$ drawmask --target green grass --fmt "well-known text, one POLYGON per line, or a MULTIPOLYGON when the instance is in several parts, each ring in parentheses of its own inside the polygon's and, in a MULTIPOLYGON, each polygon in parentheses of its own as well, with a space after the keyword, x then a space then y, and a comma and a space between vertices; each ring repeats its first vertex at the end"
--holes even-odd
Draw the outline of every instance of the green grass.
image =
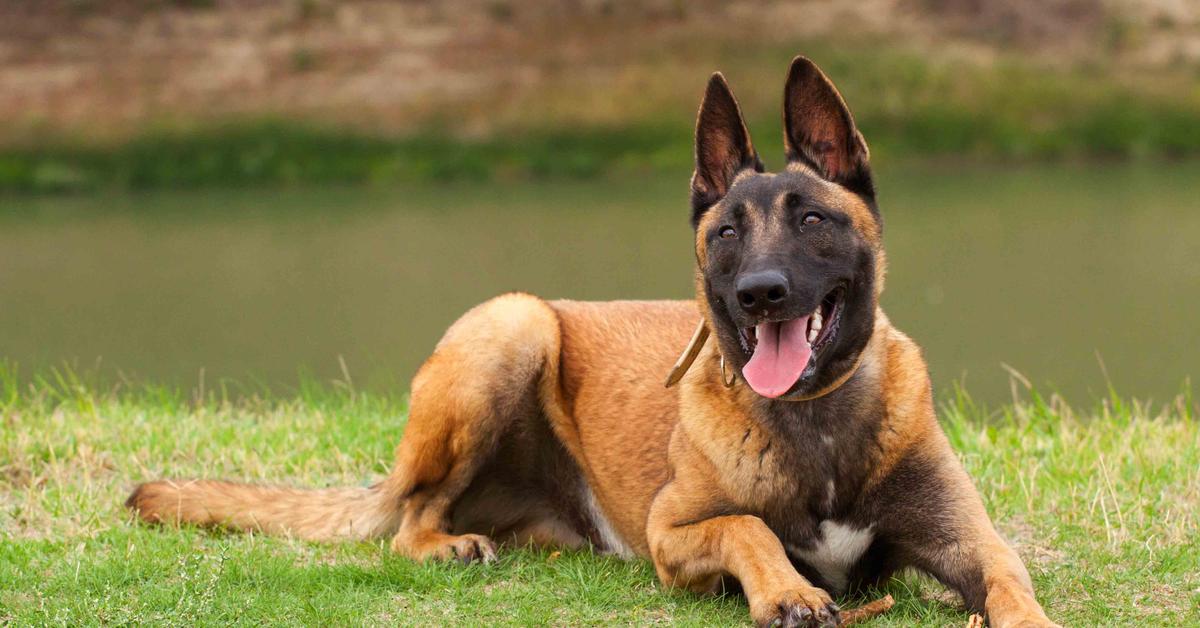
MULTIPOLYGON (((182 625, 247 624, 357 625, 368 624, 631 624, 740 625, 749 622, 744 602, 737 598, 708 599, 659 589, 646 561, 624 562, 579 551, 555 556, 527 550, 506 552, 499 564, 488 566, 417 565, 388 555, 380 543, 310 544, 291 540, 190 529, 158 529, 133 523, 120 505, 134 481, 162 476, 207 476, 319 486, 366 483, 384 473, 404 426, 405 398, 356 393, 348 386, 301 385, 290 397, 229 399, 220 391, 196 395, 134 385, 105 393, 70 373, 53 373, 22 384, 10 372, 0 378, 0 625, 55 625, 148 623, 182 625)), ((1019 547, 1050 615, 1067 625, 1194 625, 1200 621, 1200 429, 1190 397, 1156 409, 1112 397, 1083 414, 1029 392, 1027 399, 988 413, 961 396, 941 410, 942 421, 1004 534, 1019 547)), ((872 625, 962 625, 967 617, 938 584, 912 574, 888 584, 898 606, 872 625)))

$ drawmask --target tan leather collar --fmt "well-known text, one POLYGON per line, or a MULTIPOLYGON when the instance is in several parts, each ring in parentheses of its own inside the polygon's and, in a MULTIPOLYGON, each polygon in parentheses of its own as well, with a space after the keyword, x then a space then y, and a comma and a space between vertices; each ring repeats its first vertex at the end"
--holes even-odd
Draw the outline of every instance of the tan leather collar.
POLYGON ((665 382, 665 387, 670 388, 682 378, 698 356, 710 333, 703 318, 701 319, 689 343, 672 368, 665 382))
POLYGON ((780 399, 786 401, 808 401, 822 397, 831 393, 846 383, 858 370, 861 365, 866 352, 864 351, 860 352, 853 366, 828 386, 815 393, 805 396, 780 399))

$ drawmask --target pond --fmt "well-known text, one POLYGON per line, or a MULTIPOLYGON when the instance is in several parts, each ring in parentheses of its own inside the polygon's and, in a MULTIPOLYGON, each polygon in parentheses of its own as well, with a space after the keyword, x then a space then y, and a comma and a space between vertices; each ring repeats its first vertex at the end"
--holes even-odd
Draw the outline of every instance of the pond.
MULTIPOLYGON (((69 197, 6 197, 0 201, 0 355, 28 373, 63 364, 113 380, 123 377, 212 389, 226 382, 231 392, 293 389, 304 372, 323 379, 350 377, 356 386, 371 389, 402 387, 456 316, 488 297, 511 289, 574 299, 689 298, 693 260, 686 202, 686 174, 585 182, 456 184, 385 188, 211 190, 69 197)), ((1164 401, 1179 392, 1187 376, 1200 374, 1200 193, 1200 164, 1004 166, 877 166, 890 269, 883 304, 893 322, 923 345, 940 395, 960 381, 973 396, 994 405, 1011 397, 1009 366, 1048 392, 1059 391, 1073 401, 1090 402, 1113 386, 1121 394, 1164 401)))

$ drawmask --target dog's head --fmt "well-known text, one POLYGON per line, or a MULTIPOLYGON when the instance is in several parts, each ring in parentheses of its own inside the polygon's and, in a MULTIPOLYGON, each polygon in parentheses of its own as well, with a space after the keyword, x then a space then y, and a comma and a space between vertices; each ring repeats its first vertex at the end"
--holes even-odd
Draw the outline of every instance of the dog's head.
POLYGON ((799 56, 792 63, 785 87, 783 116, 787 167, 779 173, 767 173, 756 153, 735 98, 720 73, 711 77, 699 112, 695 140, 696 166, 691 185, 692 223, 695 228, 699 297, 709 310, 708 319, 723 356, 757 393, 768 398, 802 398, 823 390, 853 370, 872 333, 884 266, 880 217, 877 210, 866 145, 837 89, 816 65, 799 56))

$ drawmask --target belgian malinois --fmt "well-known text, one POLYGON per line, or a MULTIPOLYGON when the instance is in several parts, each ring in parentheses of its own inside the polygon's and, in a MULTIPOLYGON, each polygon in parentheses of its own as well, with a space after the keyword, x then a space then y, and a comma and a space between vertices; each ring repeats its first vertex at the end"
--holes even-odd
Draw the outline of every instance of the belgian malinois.
POLYGON ((961 593, 969 609, 985 613, 993 626, 1052 626, 1036 600, 1022 560, 996 533, 978 495, 936 421, 928 372, 916 344, 891 325, 879 306, 886 264, 867 146, 839 92, 815 64, 800 56, 791 65, 783 96, 787 169, 768 174, 756 153, 734 96, 720 73, 710 79, 698 114, 691 196, 696 262, 696 301, 583 303, 508 293, 478 306, 455 322, 413 379, 410 418, 390 477, 371 487, 304 490, 208 481, 159 481, 138 486, 127 502, 145 521, 217 525, 322 540, 390 536, 392 550, 413 559, 494 560, 497 543, 584 548, 652 559, 662 583, 705 593, 740 584, 757 624, 836 626, 841 620, 832 596, 881 581, 900 568, 916 567, 961 593))

